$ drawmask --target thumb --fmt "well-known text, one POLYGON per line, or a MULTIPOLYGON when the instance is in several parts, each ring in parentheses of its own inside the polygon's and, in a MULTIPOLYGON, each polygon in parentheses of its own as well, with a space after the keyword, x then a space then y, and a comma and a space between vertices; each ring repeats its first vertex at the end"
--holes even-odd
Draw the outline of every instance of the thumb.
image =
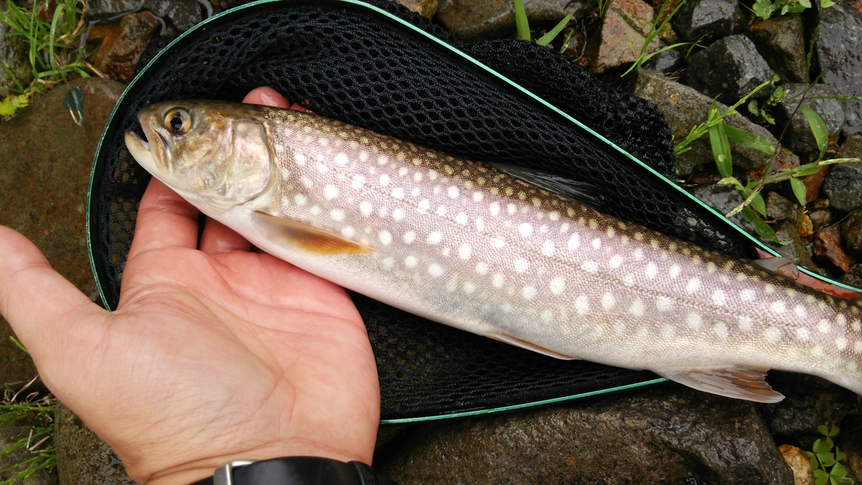
POLYGON ((3 255, 0 259, 0 312, 8 321, 18 337, 39 365, 40 356, 48 354, 68 340, 62 334, 73 327, 71 320, 77 320, 82 312, 104 312, 100 308, 61 275, 55 271, 37 247, 25 237, 16 231, 0 225, 0 245, 3 255))

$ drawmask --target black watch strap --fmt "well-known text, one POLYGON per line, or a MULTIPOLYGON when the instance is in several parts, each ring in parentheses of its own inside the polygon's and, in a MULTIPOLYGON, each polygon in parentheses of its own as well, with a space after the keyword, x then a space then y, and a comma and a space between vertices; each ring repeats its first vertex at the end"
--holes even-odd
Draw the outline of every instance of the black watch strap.
POLYGON ((393 481, 376 475, 371 467, 363 463, 354 461, 347 463, 331 459, 316 457, 287 457, 253 462, 234 462, 218 469, 215 477, 206 478, 191 485, 316 485, 320 484, 343 485, 398 485, 393 481))

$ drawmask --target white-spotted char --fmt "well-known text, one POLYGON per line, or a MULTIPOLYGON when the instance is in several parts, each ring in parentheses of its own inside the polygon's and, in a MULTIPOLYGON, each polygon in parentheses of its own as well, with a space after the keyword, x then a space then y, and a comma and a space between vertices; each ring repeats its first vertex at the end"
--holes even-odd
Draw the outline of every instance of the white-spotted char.
POLYGON ((763 380, 769 368, 819 375, 862 395, 862 314, 858 300, 837 299, 801 286, 770 272, 600 213, 510 175, 507 171, 451 156, 321 117, 287 110, 211 101, 165 102, 142 110, 139 117, 149 143, 127 133, 127 146, 137 162, 205 213, 240 233, 257 246, 312 273, 396 307, 462 329, 561 358, 578 358, 632 369, 649 369, 688 386, 726 396, 770 403, 782 399, 763 380))

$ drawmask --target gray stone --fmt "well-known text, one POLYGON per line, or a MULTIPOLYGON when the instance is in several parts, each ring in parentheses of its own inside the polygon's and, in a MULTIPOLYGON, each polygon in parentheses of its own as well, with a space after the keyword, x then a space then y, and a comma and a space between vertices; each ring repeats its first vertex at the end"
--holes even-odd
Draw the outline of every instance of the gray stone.
MULTIPOLYGON (((31 67, 29 61, 29 49, 22 36, 7 36, 11 29, 7 24, 0 22, 0 62, 4 63, 11 71, 15 79, 9 76, 6 69, 0 69, 0 88, 15 89, 19 86, 26 87, 33 79, 31 67)), ((0 9, 6 11, 5 2, 0 9)))
POLYGON ((840 279, 840 281, 849 285, 853 286, 857 288, 862 288, 862 263, 856 263, 858 264, 851 265, 849 269, 840 279))
POLYGON ((672 20, 675 31, 682 42, 695 42, 702 38, 701 44, 708 45, 725 36, 742 33, 744 29, 747 18, 742 8, 736 0, 692 0, 683 5, 672 20))
MULTIPOLYGON (((437 13, 436 18, 444 27, 460 39, 472 42, 511 35, 516 31, 513 2, 509 0, 489 0, 485 1, 463 0, 441 0, 437 13)), ((575 18, 581 18, 596 5, 596 0, 524 0, 523 2, 531 28, 537 28, 543 26, 553 26, 571 12, 575 12, 575 18)))
POLYGON ((827 209, 821 209, 813 210, 808 214, 810 219, 812 222, 814 231, 817 231, 824 227, 829 225, 832 221, 832 213, 830 209, 826 208, 827 209))
MULTIPOLYGON (((610 0, 603 19, 601 30, 601 37, 594 60, 591 64, 592 72, 601 73, 633 63, 641 55, 641 51, 653 22, 654 12, 649 5, 640 0, 610 0)), ((648 54, 657 51, 662 46, 660 41, 656 36, 646 50, 648 54)))
POLYGON ((786 198, 774 192, 768 192, 764 198, 766 205, 767 217, 780 221, 781 220, 795 220, 798 215, 798 205, 792 202, 786 198))
MULTIPOLYGON (((638 73, 634 94, 653 103, 665 117, 676 142, 683 140, 694 125, 707 121, 708 111, 713 100, 689 87, 673 81, 655 71, 641 70, 638 73)), ((713 164, 714 159, 708 137, 704 136, 689 145, 692 149, 679 155, 676 160, 678 175, 683 178, 689 176, 697 166, 713 164)), ((731 152, 733 164, 747 170, 765 166, 771 156, 761 151, 731 143, 731 152)), ((724 118, 727 124, 764 138, 774 145, 778 142, 765 128, 753 123, 743 116, 737 114, 724 118)), ((719 108, 723 111, 727 109, 727 105, 719 104, 719 108)))
POLYGON ((683 55, 676 49, 668 49, 650 58, 647 62, 643 64, 643 69, 647 69, 664 73, 673 73, 682 69, 685 65, 683 55))
MULTIPOLYGON (((832 165, 823 183, 823 189, 830 202, 831 207, 841 211, 851 211, 862 206, 862 163, 844 163, 832 165)), ((848 138, 835 155, 839 158, 862 158, 862 135, 855 135, 848 138)))
POLYGON ((433 18, 439 8, 439 4, 438 0, 395 0, 400 4, 412 11, 429 19, 433 18))
POLYGON ((794 222, 788 221, 783 221, 773 227, 779 241, 790 243, 785 245, 775 243, 767 240, 764 243, 783 257, 792 261, 796 264, 821 274, 825 273, 823 269, 816 265, 812 259, 812 254, 807 248, 808 242, 803 240, 796 229, 794 222))
POLYGON ((841 235, 844 248, 853 256, 858 258, 862 257, 862 211, 855 211, 841 222, 841 235))
POLYGON ((819 425, 827 425, 838 424, 851 408, 855 396, 852 392, 818 377, 807 375, 770 371, 768 375, 768 381, 775 390, 785 395, 785 399, 777 404, 759 404, 761 413, 771 434, 779 440, 802 442, 808 450, 813 439, 809 438, 819 425))
POLYGON ((59 405, 56 411, 55 440, 57 455, 57 465, 60 485, 132 485, 136 483, 128 477, 121 462, 111 448, 86 427, 82 421, 63 405, 59 405))
MULTIPOLYGON (((848 5, 839 2, 829 8, 819 10, 820 34, 815 46, 815 57, 813 61, 816 72, 823 72, 822 83, 830 86, 838 93, 845 96, 862 96, 862 13, 848 5)), ((847 101, 846 118, 843 130, 845 135, 862 134, 862 101, 847 101)))
POLYGON ((143 9, 149 10, 157 16, 164 18, 167 17, 178 31, 185 31, 202 21, 201 4, 194 0, 143 0, 143 9))
MULTIPOLYGON (((705 50, 695 53, 689 57, 689 64, 685 73, 685 83, 702 93, 723 103, 732 104, 747 95, 759 85, 771 80, 770 67, 758 52, 753 42, 744 35, 731 35, 718 40, 705 50)), ((768 90, 762 88, 754 98, 762 98, 768 95, 768 90)))
POLYGON ((808 76, 806 70, 806 47, 805 43, 803 21, 800 14, 789 14, 773 17, 767 20, 754 22, 748 28, 748 35, 769 65, 782 79, 792 82, 808 83, 808 76))
POLYGON ((773 129, 780 133, 789 122, 783 142, 786 147, 798 154, 814 154, 818 152, 817 143, 806 117, 797 108, 800 104, 816 112, 824 121, 828 134, 833 140, 837 138, 845 119, 843 100, 825 98, 837 95, 830 86, 819 84, 812 87, 805 96, 806 100, 802 101, 802 94, 808 86, 800 83, 791 83, 783 86, 785 93, 784 97, 785 101, 776 106, 774 110, 776 124, 773 129), (795 112, 793 119, 789 117, 795 112))
POLYGON ((105 21, 117 19, 126 14, 139 11, 143 6, 143 0, 88 0, 88 7, 87 16, 90 21, 105 21))
POLYGON ((625 396, 616 396, 598 402, 483 419, 473 419, 452 423, 423 425, 389 445, 390 452, 376 455, 376 468, 402 485, 499 483, 516 484, 561 483, 636 483, 793 484, 793 477, 752 403, 722 398, 686 389, 667 387, 625 396))

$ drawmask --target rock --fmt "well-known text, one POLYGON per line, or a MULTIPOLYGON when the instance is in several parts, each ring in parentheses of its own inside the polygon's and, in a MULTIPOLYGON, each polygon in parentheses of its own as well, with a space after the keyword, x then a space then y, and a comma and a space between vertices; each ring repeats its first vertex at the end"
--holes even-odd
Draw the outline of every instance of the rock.
MULTIPOLYGON (((703 202, 711 207, 716 208, 724 214, 726 214, 741 204, 744 200, 740 194, 734 187, 726 185, 708 185, 691 188, 690 192, 703 202)), ((736 224, 750 234, 756 234, 753 225, 745 220, 741 214, 737 214, 730 219, 736 224)))
POLYGON ((603 400, 598 402, 495 417, 421 426, 403 439, 392 443, 395 455, 383 453, 376 458, 376 469, 403 485, 434 483, 439 484, 494 483, 521 484, 550 483, 728 483, 793 484, 793 477, 752 403, 726 399, 686 389, 666 387, 603 400))
MULTIPOLYGON (((697 52, 689 57, 689 64, 685 73, 685 83, 706 95, 723 103, 732 104, 747 95, 759 85, 771 80, 770 67, 757 51, 753 42, 743 35, 731 35, 718 40, 705 50, 697 52)), ((754 97, 758 99, 768 95, 767 89, 761 89, 754 97)))
MULTIPOLYGON (((653 103, 665 117, 676 142, 683 140, 694 125, 707 121, 708 110, 713 100, 691 88, 670 80, 660 73, 646 70, 638 70, 634 94, 653 103)), ((708 136, 703 136, 690 145, 692 149, 678 156, 676 162, 679 177, 686 177, 692 173, 697 166, 713 164, 714 160, 708 136)), ((761 151, 731 143, 732 163, 747 170, 765 166, 771 156, 761 151)), ((724 118, 727 124, 765 138, 771 143, 776 144, 775 138, 764 128, 753 123, 743 116, 737 114, 724 118)), ((719 103, 719 109, 726 110, 727 106, 719 103)))
POLYGON ((132 485, 136 483, 128 477, 121 462, 111 448, 86 427, 82 421, 63 405, 58 405, 55 417, 55 441, 60 485, 132 485))
POLYGON ((176 29, 181 32, 189 29, 201 21, 203 18, 201 10, 202 4, 195 0, 143 0, 142 8, 150 11, 157 16, 163 18, 167 17, 176 29))
POLYGON ((808 86, 800 83, 791 83, 783 86, 785 91, 784 100, 773 109, 776 123, 773 128, 773 133, 781 133, 789 122, 784 138, 784 142, 786 147, 798 154, 816 154, 818 150, 817 143, 809 124, 804 115, 797 109, 800 104, 816 112, 823 120, 830 138, 836 139, 845 119, 844 110, 844 101, 836 99, 822 99, 838 95, 831 87, 820 84, 814 86, 806 95, 806 99, 802 102, 802 94, 808 86), (790 118, 795 111, 794 117, 790 118))
MULTIPOLYGON (((654 17, 653 9, 641 0, 610 0, 603 21, 601 29, 601 39, 598 46, 595 59, 591 64, 593 72, 600 73, 632 63, 639 57, 647 35, 650 30, 654 17)), ((647 49, 647 53, 656 52, 660 47, 660 42, 658 38, 654 38, 647 49)))
POLYGON ((810 467, 809 458, 804 454, 802 450, 794 446, 785 444, 778 447, 786 462, 793 472, 794 480, 794 485, 815 485, 813 472, 810 467))
POLYGON ((848 476, 858 483, 862 480, 862 418, 857 414, 852 416, 848 416, 842 421, 841 428, 841 432, 836 440, 836 446, 846 453, 846 457, 843 463, 848 472, 848 476))
POLYGON ((773 228, 779 241, 791 243, 786 245, 777 244, 771 241, 764 241, 765 244, 777 252, 783 257, 792 261, 798 265, 809 269, 818 273, 823 273, 823 270, 816 265, 813 261, 810 253, 807 248, 807 242, 802 240, 796 227, 792 221, 783 221, 773 228))
POLYGON ((649 59, 646 63, 643 64, 643 69, 647 69, 664 73, 673 73, 682 69, 685 65, 683 55, 677 49, 669 49, 658 54, 649 59))
POLYGON ((702 38, 701 44, 708 45, 723 37, 735 34, 740 34, 745 30, 746 16, 738 2, 731 0, 692 0, 683 5, 671 21, 680 39, 685 42, 695 42, 702 38))
POLYGON ((843 272, 847 272, 851 264, 855 262, 853 258, 847 255, 842 249, 840 239, 840 230, 839 226, 833 226, 815 233, 813 251, 815 255, 830 262, 843 272))
POLYGON ((141 54, 146 48, 150 40, 157 35, 162 28, 162 22, 150 12, 144 12, 124 16, 119 25, 109 31, 103 39, 94 59, 93 64, 96 68, 110 78, 127 84, 134 78, 135 69, 141 54))
POLYGON ((438 10, 439 4, 438 0, 395 0, 400 4, 412 11, 428 19, 432 19, 438 10))
POLYGON ((776 16, 764 21, 757 21, 748 26, 748 36, 753 42, 770 67, 784 80, 791 82, 808 83, 808 75, 806 68, 806 49, 802 16, 794 13, 781 16, 776 16))
MULTIPOLYGON (((441 24, 458 38, 470 42, 506 36, 515 32, 515 22, 513 2, 509 0, 491 0, 478 2, 471 0, 441 0, 436 17, 441 24)), ((583 18, 596 4, 595 0, 524 0, 524 5, 531 28, 536 28, 544 24, 552 27, 571 12, 575 12, 575 18, 583 18)))
POLYGON ((798 216, 798 205, 792 202, 786 198, 774 192, 768 192, 764 198, 766 203, 767 217, 778 221, 783 220, 795 220, 798 216))
POLYGON ((855 211, 840 223, 841 232, 841 236, 845 249, 852 255, 856 257, 862 257, 862 211, 855 211))
MULTIPOLYGON (((824 178, 823 189, 829 199, 831 206, 841 211, 851 211, 862 206, 862 163, 857 162, 853 163, 843 163, 832 165, 828 175, 824 178)), ((847 138, 836 154, 836 158, 862 158, 862 135, 854 135, 847 138)))
POLYGON ((88 0, 87 19, 92 22, 100 22, 117 19, 127 14, 138 11, 142 8, 143 0, 88 0))
POLYGON ((812 210, 808 215, 813 225, 814 230, 816 231, 832 223, 832 212, 828 209, 819 209, 817 210, 812 210))
MULTIPOLYGON (((811 202, 818 199, 820 195, 820 191, 826 176, 830 170, 828 165, 814 174, 807 176, 801 178, 806 188, 806 201, 811 202)), ((787 189, 792 192, 788 181, 787 183, 787 189)))
POLYGON ((857 263, 850 266, 849 270, 839 279, 839 281, 858 288, 862 288, 862 264, 857 263))
POLYGON ((807 214, 803 214, 796 226, 797 232, 800 237, 805 238, 812 236, 814 232, 813 224, 810 218, 807 214))
MULTIPOLYGON (((21 36, 10 36, 6 35, 12 30, 5 22, 0 22, 0 62, 10 70, 14 76, 14 80, 5 69, 0 69, 0 88, 7 89, 15 89, 19 86, 26 87, 33 79, 31 67, 29 60, 29 48, 21 36)), ((4 4, 2 11, 7 10, 4 4)))
POLYGON ((758 405, 762 416, 771 434, 780 442, 789 442, 800 444, 809 450, 818 426, 838 424, 851 409, 854 396, 852 392, 821 378, 809 375, 771 371, 768 374, 768 381, 775 390, 785 395, 785 399, 779 403, 758 405))
MULTIPOLYGON (((816 73, 823 72, 822 83, 828 85, 843 96, 862 96, 862 12, 839 2, 831 7, 819 10, 820 35, 815 45, 815 58, 812 62, 816 73)), ((845 135, 862 134, 862 101, 847 101, 845 125, 843 129, 845 135)))

